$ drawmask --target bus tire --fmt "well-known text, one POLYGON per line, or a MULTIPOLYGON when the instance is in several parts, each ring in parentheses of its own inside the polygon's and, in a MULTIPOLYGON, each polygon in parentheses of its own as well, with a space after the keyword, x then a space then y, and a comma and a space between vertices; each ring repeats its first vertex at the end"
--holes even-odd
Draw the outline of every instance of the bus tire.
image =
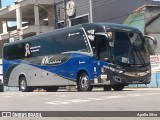
POLYGON ((25 77, 21 77, 19 83, 19 87, 20 91, 25 92, 33 92, 33 91, 32 87, 27 86, 26 78, 25 77))
POLYGON ((47 92, 56 92, 57 91, 59 87, 55 86, 48 86, 44 88, 47 92))
POLYGON ((0 92, 4 92, 4 86, 1 86, 0 91, 0 92))
POLYGON ((2 89, 0 89, 0 92, 4 92, 4 90, 2 89))
POLYGON ((78 79, 78 89, 77 87, 78 91, 92 91, 93 87, 93 86, 90 85, 90 80, 88 74, 84 72, 85 73, 82 73, 78 79))
POLYGON ((122 91, 123 90, 125 86, 122 84, 118 84, 111 87, 115 90, 113 91, 122 91))
POLYGON ((111 91, 111 86, 109 85, 105 86, 104 87, 104 91, 111 91))

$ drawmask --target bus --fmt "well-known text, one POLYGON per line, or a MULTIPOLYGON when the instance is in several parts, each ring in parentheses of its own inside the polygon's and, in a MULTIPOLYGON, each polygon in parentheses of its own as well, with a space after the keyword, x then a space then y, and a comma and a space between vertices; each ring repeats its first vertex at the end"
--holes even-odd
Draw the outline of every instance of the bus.
MULTIPOLYGON (((55 30, 50 32, 27 38, 10 43, 6 43, 3 47, 3 76, 5 86, 15 86, 19 87, 19 90, 23 92, 31 92, 35 89, 40 87, 47 91, 57 91, 59 87, 72 86, 76 86, 78 91, 91 91, 95 87, 103 87, 105 91, 109 91, 112 89, 116 91, 122 91, 124 87, 130 84, 146 84, 150 83, 151 79, 151 69, 149 55, 145 38, 139 30, 135 28, 119 24, 107 23, 87 23, 55 30)), ((151 41, 153 39, 150 37, 151 41)))

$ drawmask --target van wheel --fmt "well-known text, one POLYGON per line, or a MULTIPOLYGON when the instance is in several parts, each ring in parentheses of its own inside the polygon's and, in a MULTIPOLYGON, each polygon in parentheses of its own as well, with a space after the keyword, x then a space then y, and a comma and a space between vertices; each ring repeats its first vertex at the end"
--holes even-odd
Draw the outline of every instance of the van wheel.
POLYGON ((20 91, 25 92, 33 92, 33 91, 32 87, 27 86, 26 78, 25 77, 21 77, 19 83, 19 87, 20 91))
POLYGON ((47 92, 56 92, 57 91, 59 87, 53 86, 48 86, 44 88, 47 92))
POLYGON ((93 88, 94 87, 90 85, 90 82, 89 77, 86 73, 82 73, 79 78, 78 81, 78 91, 91 91, 93 88))
POLYGON ((105 86, 104 87, 104 91, 111 91, 111 86, 109 85, 105 86))
POLYGON ((113 91, 122 91, 124 89, 125 85, 121 84, 118 84, 111 87, 115 90, 113 91))

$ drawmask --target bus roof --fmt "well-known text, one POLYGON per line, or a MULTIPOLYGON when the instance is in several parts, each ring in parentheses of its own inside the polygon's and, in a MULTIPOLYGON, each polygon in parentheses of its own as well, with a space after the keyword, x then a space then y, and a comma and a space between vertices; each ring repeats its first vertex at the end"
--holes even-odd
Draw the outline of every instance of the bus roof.
POLYGON ((129 26, 123 24, 109 23, 105 23, 101 22, 99 23, 85 23, 81 25, 84 27, 87 25, 88 27, 89 25, 91 26, 95 26, 99 27, 97 26, 101 27, 105 27, 106 31, 108 29, 112 29, 123 30, 127 31, 140 32, 139 29, 129 26))
POLYGON ((50 34, 50 33, 55 34, 61 32, 68 31, 74 29, 81 28, 85 28, 87 26, 94 27, 92 28, 100 27, 98 28, 113 29, 126 30, 136 32, 141 32, 136 28, 121 24, 109 23, 83 23, 85 24, 76 25, 71 27, 67 27, 59 29, 53 30, 49 32, 39 34, 39 35, 26 38, 22 40, 18 40, 14 42, 5 44, 3 45, 6 46, 16 44, 26 42, 32 39, 42 37, 45 35, 50 34))

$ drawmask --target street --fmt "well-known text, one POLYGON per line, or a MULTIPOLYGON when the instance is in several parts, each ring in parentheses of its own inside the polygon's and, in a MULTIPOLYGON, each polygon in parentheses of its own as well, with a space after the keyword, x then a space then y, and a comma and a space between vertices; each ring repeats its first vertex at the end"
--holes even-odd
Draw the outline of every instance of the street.
MULTIPOLYGON (((108 91, 106 92, 99 88, 95 89, 91 92, 76 92, 74 91, 68 92, 65 90, 61 90, 57 92, 33 92, 29 93, 17 92, 6 92, 0 93, 0 111, 83 111, 135 111, 160 111, 160 92, 159 88, 140 88, 138 89, 134 88, 135 89, 128 88, 123 90, 125 91, 116 92, 118 91, 108 91)), ((92 116, 96 118, 96 114, 92 116)), ((67 117, 71 117, 73 116, 69 116, 67 117)), ((81 117, 80 114, 79 117, 81 117)), ((7 120, 7 118, 4 119, 7 120)), ((100 118, 103 119, 105 118, 100 118)))

